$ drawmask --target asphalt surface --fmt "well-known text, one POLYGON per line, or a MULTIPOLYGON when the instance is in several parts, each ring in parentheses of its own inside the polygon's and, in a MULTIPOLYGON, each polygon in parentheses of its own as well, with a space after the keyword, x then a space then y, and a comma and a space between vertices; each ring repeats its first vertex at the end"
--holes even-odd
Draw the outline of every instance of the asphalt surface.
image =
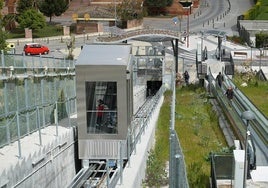
MULTIPOLYGON (((214 29, 224 31, 229 35, 238 35, 236 24, 237 24, 237 17, 242 14, 253 6, 253 0, 230 0, 230 5, 228 0, 201 0, 200 5, 198 9, 193 9, 192 13, 189 17, 189 33, 197 33, 201 31, 209 30, 214 29)), ((187 30, 187 22, 188 16, 183 16, 181 20, 181 25, 180 23, 176 24, 173 23, 172 19, 162 18, 144 18, 144 26, 147 27, 154 28, 169 29, 173 30, 182 31, 182 32, 187 30)))
MULTIPOLYGON (((243 13, 251 7, 253 3, 253 0, 234 0, 230 1, 230 5, 228 0, 201 0, 200 5, 198 9, 192 9, 192 13, 189 17, 189 33, 192 34, 200 33, 200 31, 212 30, 218 30, 223 31, 227 33, 227 35, 238 35, 237 29, 236 27, 237 17, 243 13)), ((23 39, 9 40, 15 43, 16 47, 16 53, 22 53, 24 44, 30 42, 39 42, 45 45, 48 45, 51 51, 48 56, 59 57, 64 57, 68 52, 67 47, 67 43, 71 40, 67 39, 62 39, 60 36, 53 39, 48 38, 28 40, 23 39)), ((183 16, 180 23, 174 24, 172 18, 154 18, 144 17, 143 28, 167 29, 179 31, 185 31, 187 28, 187 22, 188 18, 187 16, 183 16)), ((88 5, 87 1, 72 0, 68 11, 62 15, 58 17, 53 17, 52 21, 62 25, 69 25, 75 22, 72 19, 72 14, 86 9, 88 5)), ((93 42, 95 37, 99 34, 94 35, 86 33, 84 35, 76 36, 75 44, 76 52, 74 53, 79 53, 79 49, 82 45, 93 42)))

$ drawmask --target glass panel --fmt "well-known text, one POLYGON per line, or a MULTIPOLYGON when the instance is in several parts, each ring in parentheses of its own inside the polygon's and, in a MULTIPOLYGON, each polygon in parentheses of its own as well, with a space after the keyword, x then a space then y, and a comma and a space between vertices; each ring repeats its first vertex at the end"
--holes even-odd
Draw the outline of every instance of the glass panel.
POLYGON ((86 82, 86 99, 87 121, 87 132, 90 134, 116 134, 117 132, 117 87, 116 82, 86 82))

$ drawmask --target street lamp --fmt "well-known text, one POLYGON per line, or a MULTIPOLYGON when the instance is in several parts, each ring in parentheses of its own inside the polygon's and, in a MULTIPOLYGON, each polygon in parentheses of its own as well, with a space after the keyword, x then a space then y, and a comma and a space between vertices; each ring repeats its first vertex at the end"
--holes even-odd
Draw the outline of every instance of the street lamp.
POLYGON ((187 14, 187 49, 189 46, 189 23, 190 25, 189 20, 189 16, 191 12, 190 13, 190 8, 192 7, 188 6, 187 9, 188 9, 187 14))
POLYGON ((187 49, 189 46, 189 21, 190 23, 189 17, 191 13, 191 9, 192 1, 188 2, 188 0, 186 1, 181 2, 183 1, 179 1, 179 3, 183 6, 184 10, 187 9, 187 49))
POLYGON ((259 80, 261 77, 261 64, 262 58, 261 60, 262 54, 262 50, 264 49, 260 48, 256 48, 260 51, 259 64, 259 80))
POLYGON ((253 59, 252 54, 252 48, 254 48, 254 44, 252 40, 250 41, 251 55, 251 66, 252 64, 253 59))
POLYGON ((245 149, 244 147, 245 152, 244 161, 244 175, 243 188, 246 188, 247 172, 248 168, 246 167, 248 167, 247 158, 247 152, 248 148, 247 150, 248 144, 248 137, 250 134, 250 132, 248 128, 249 126, 249 121, 255 119, 255 117, 253 113, 249 110, 246 111, 242 113, 242 118, 246 120, 246 130, 245 145, 245 149))
POLYGON ((260 52, 260 57, 259 68, 259 72, 261 69, 261 61, 262 51, 263 49, 262 48, 258 48, 258 49, 260 52))
POLYGON ((114 5, 115 19, 115 28, 117 25, 117 11, 116 2, 117 4, 116 0, 114 0, 114 5))

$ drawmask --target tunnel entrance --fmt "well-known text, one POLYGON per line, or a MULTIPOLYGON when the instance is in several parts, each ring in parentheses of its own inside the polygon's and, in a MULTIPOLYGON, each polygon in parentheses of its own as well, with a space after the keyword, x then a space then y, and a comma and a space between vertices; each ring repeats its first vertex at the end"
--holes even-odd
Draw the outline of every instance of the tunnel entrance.
POLYGON ((155 95, 162 85, 162 81, 147 81, 147 97, 150 96, 151 96, 155 95))

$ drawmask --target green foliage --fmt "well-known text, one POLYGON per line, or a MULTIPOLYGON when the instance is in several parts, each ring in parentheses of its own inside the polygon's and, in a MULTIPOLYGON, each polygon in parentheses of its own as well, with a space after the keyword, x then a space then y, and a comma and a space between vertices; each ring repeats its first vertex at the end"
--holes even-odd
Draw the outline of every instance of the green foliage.
POLYGON ((252 101, 255 106, 257 106, 260 111, 267 116, 268 116, 268 82, 266 81, 260 81, 258 78, 258 76, 253 77, 250 79, 246 79, 249 81, 245 81, 246 73, 241 73, 235 72, 235 75, 233 80, 236 86, 252 101), (247 86, 246 87, 242 87, 241 84, 246 82, 247 84, 247 86))
POLYGON ((66 42, 67 47, 68 51, 68 54, 67 59, 73 60, 72 59, 74 58, 73 51, 75 47, 75 37, 73 36, 71 36, 71 38, 69 42, 66 42))
POLYGON ((59 102, 58 105, 58 119, 61 120, 67 117, 68 116, 66 108, 66 104, 65 95, 63 90, 61 90, 60 95, 58 101, 59 102))
MULTIPOLYGON (((2 9, 4 4, 4 1, 2 0, 0 0, 0 9, 2 9)), ((1 12, 0 14, 1 16, 1 12)), ((0 18, 1 18, 1 17, 0 16, 0 18)))
POLYGON ((209 179, 206 174, 205 174, 201 163, 198 163, 194 162, 189 165, 188 174, 189 187, 193 188, 197 186, 198 184, 198 188, 205 188, 209 187, 209 179))
MULTIPOLYGON (((0 11, 0 50, 4 50, 6 46, 6 41, 7 37, 6 33, 2 30, 3 25, 2 20, 2 15, 0 11)), ((3 2, 4 4, 3 0, 0 0, 0 9, 4 8, 3 7, 3 2)))
POLYGON ((145 2, 144 3, 146 8, 149 15, 155 15, 166 14, 164 9, 168 6, 171 6, 173 2, 173 0, 145 0, 145 2))
POLYGON ((59 16, 63 14, 68 8, 68 2, 70 1, 64 0, 39 0, 38 3, 38 7, 40 11, 41 12, 46 16, 50 18, 50 22, 51 22, 52 16, 59 16))
MULTIPOLYGON (((40 29, 33 30, 33 38, 40 38, 45 37, 58 36, 62 35, 62 27, 61 25, 57 25, 47 24, 44 28, 40 29)), ((24 28, 23 28, 17 27, 19 28, 12 29, 8 34, 8 38, 23 38, 25 37, 24 28)))
POLYGON ((255 35, 256 39, 255 38, 256 42, 256 47, 259 48, 268 46, 268 34, 263 32, 261 32, 255 35))
POLYGON ((244 13, 244 19, 247 20, 268 20, 268 1, 266 0, 254 0, 255 2, 255 4, 251 9, 244 13))
POLYGON ((16 9, 19 14, 20 14, 27 10, 34 8, 34 0, 20 0, 17 2, 17 6, 16 9))
POLYGON ((7 36, 6 32, 1 29, 0 30, 0 50, 5 50, 6 48, 6 42, 7 36))
POLYGON ((118 4, 117 9, 117 16, 123 21, 137 19, 142 19, 144 15, 143 8, 143 4, 142 6, 143 1, 139 0, 135 1, 131 0, 124 0, 126 1, 122 1, 122 3, 118 4))
POLYGON ((149 153, 148 160, 147 159, 146 177, 145 182, 147 186, 152 187, 160 187, 164 185, 167 185, 168 182, 167 173, 165 170, 165 164, 163 164, 163 161, 160 161, 157 155, 157 154, 158 153, 153 150, 152 149, 149 153))
POLYGON ((241 45, 245 44, 245 41, 242 37, 234 35, 235 36, 227 36, 227 40, 237 44, 243 44, 241 45))
POLYGON ((18 21, 21 28, 28 28, 34 30, 44 28, 46 26, 46 22, 45 18, 42 14, 37 11, 33 9, 29 9, 25 11, 20 15, 18 17, 18 21))
POLYGON ((210 166, 209 162, 210 158, 209 154, 213 151, 220 151, 226 146, 226 142, 218 123, 218 117, 216 113, 213 109, 207 98, 205 90, 197 85, 189 85, 189 87, 183 87, 176 92, 176 102, 177 100, 176 108, 176 112, 180 114, 182 118, 176 120, 176 126, 175 126, 182 148, 184 152, 184 156, 187 168, 187 174, 188 180, 190 187, 196 187, 197 184, 199 188, 200 187, 209 187, 210 166))
POLYGON ((167 6, 171 6, 173 4, 173 0, 167 0, 167 6))
POLYGON ((165 169, 166 167, 166 161, 168 161, 169 157, 169 147, 167 147, 169 144, 169 133, 170 111, 170 101, 171 93, 172 92, 168 91, 165 94, 165 99, 164 103, 161 108, 161 116, 158 120, 157 127, 155 135, 156 141, 154 149, 151 150, 148 157, 147 164, 146 172, 146 176, 144 184, 145 184, 150 187, 161 187, 159 186, 167 185, 168 183, 167 173, 165 169))
POLYGON ((171 2, 167 0, 145 0, 145 4, 148 8, 151 7, 163 8, 167 6, 169 5, 167 4, 171 2))
POLYGON ((8 30, 13 30, 11 29, 15 28, 15 24, 17 16, 14 14, 8 14, 4 16, 2 21, 3 27, 4 27, 8 30))
MULTIPOLYGON (((68 117, 68 116, 66 108, 66 104, 65 95, 63 90, 61 90, 60 93, 57 103, 57 111, 58 121, 59 121, 67 117, 68 117)), ((50 115, 50 120, 51 124, 54 123, 55 123, 54 112, 54 111, 56 108, 56 106, 55 106, 50 115)))

